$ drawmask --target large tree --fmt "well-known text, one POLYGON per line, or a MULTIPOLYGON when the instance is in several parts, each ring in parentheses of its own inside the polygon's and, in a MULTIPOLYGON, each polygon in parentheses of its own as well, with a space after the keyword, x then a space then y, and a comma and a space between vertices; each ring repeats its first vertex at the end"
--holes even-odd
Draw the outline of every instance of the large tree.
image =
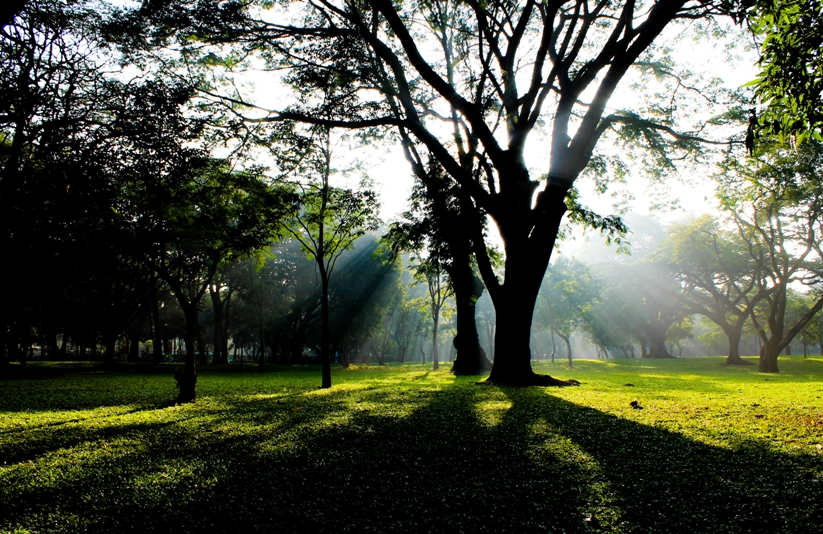
MULTIPOLYGON (((668 138, 684 146, 696 138, 676 133, 672 127, 676 106, 664 112, 664 122, 655 122, 638 111, 607 111, 607 102, 635 63, 664 76, 671 73, 648 52, 672 22, 727 14, 736 2, 696 0, 635 2, 587 1, 420 1, 397 3, 388 0, 292 3, 270 16, 258 9, 281 4, 166 1, 147 2, 120 27, 154 44, 174 36, 184 45, 194 38, 220 44, 231 43, 268 61, 271 67, 306 73, 304 80, 317 79, 321 84, 300 86, 301 93, 326 94, 328 79, 335 79, 335 99, 301 99, 302 104, 269 111, 248 119, 260 121, 297 121, 356 129, 392 127, 413 167, 425 167, 428 157, 436 160, 458 185, 454 192, 471 200, 469 208, 494 220, 504 243, 505 263, 502 281, 493 270, 479 223, 473 228, 474 252, 482 277, 496 308, 495 362, 489 380, 501 384, 564 384, 549 377, 535 375, 530 366, 530 334, 535 301, 567 207, 566 196, 591 159, 598 141, 608 132, 623 132, 660 149, 668 138), (549 135, 542 152, 549 157, 536 177, 527 159, 527 146, 538 126, 549 135), (426 157, 416 146, 424 146, 426 157)), ((588 219, 607 229, 611 221, 588 219)))

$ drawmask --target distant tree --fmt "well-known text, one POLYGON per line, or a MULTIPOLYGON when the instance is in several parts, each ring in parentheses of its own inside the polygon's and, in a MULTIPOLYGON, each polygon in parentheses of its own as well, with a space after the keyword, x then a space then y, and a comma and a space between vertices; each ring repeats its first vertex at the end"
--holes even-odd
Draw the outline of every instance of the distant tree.
POLYGON ((438 348, 440 320, 447 300, 454 294, 443 263, 436 257, 422 257, 414 254, 411 267, 416 281, 426 286, 427 294, 424 306, 428 309, 432 323, 432 361, 434 371, 439 369, 439 359, 438 348))
POLYGON ((677 290, 676 284, 665 274, 663 266, 654 262, 644 262, 634 264, 635 287, 641 296, 643 313, 645 320, 643 327, 643 337, 641 341, 641 358, 670 358, 674 356, 666 348, 670 328, 676 325, 681 325, 683 321, 689 314, 679 300, 674 295, 677 290))
POLYGON ((689 313, 702 315, 718 325, 728 338, 729 351, 726 363, 738 365, 748 363, 739 356, 739 345, 744 326, 757 305, 768 293, 768 288, 759 283, 761 278, 761 250, 756 249, 749 235, 740 236, 735 232, 723 230, 718 220, 706 215, 683 223, 671 225, 667 230, 667 237, 657 248, 653 255, 679 283, 672 295, 680 300, 689 313))
POLYGON ((570 338, 573 332, 585 322, 586 315, 594 304, 600 299, 600 288, 591 271, 585 263, 560 256, 547 270, 535 311, 535 327, 548 329, 563 340, 566 346, 566 351, 570 369, 572 365, 572 353, 570 338))
POLYGON ((380 223, 377 213, 379 207, 375 193, 367 189, 355 190, 336 187, 330 184, 330 177, 335 171, 332 165, 333 149, 331 128, 318 128, 300 141, 303 157, 298 159, 298 163, 286 171, 290 173, 297 173, 306 180, 299 183, 301 191, 299 195, 300 208, 285 226, 285 231, 302 245, 308 256, 316 262, 321 284, 321 303, 322 337, 320 352, 322 375, 321 388, 331 388, 330 328, 329 323, 329 282, 340 255, 365 233, 377 230, 380 223))

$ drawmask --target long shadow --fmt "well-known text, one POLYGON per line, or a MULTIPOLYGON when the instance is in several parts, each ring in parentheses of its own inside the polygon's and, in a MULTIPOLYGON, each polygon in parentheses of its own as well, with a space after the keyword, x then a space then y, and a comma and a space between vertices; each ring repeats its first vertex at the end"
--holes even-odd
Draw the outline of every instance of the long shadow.
POLYGON ((758 442, 742 440, 742 445, 732 449, 710 446, 674 432, 637 423, 559 399, 537 389, 502 388, 512 404, 501 425, 520 430, 538 425, 548 426, 552 431, 537 438, 537 442, 555 439, 552 433, 563 436, 581 450, 592 463, 588 484, 602 488, 601 503, 591 502, 587 514, 589 521, 607 531, 635 532, 766 533, 823 532, 823 464, 818 456, 781 454, 758 442))
MULTIPOLYGON (((316 394, 306 390, 274 398, 233 398, 183 421, 114 427, 88 434, 88 442, 130 440, 136 447, 89 458, 83 463, 40 482, 30 468, 0 471, 0 529, 21 526, 39 532, 510 532, 776 533, 814 532, 823 525, 821 482, 804 478, 804 462, 813 462, 819 474, 823 470, 820 460, 779 454, 754 444, 732 451, 709 446, 674 433, 628 421, 550 396, 545 390, 477 387, 462 383, 439 390, 398 392, 387 386, 316 394), (406 401, 399 413, 359 406, 387 406, 406 401), (498 407, 494 410, 479 410, 486 402, 498 407)), ((59 457, 59 447, 77 445, 58 439, 50 452, 59 457)))

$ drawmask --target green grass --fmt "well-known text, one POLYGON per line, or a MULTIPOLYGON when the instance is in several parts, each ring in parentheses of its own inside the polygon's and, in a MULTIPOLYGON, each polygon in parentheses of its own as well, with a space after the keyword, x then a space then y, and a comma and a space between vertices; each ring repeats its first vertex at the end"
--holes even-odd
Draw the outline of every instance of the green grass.
POLYGON ((334 389, 320 391, 318 367, 272 368, 261 376, 252 368, 200 369, 196 404, 169 407, 176 392, 170 366, 160 372, 128 367, 112 373, 76 366, 47 366, 42 377, 0 380, 0 532, 478 532, 799 533, 823 531, 823 358, 781 358, 781 375, 759 375, 755 367, 735 368, 721 365, 722 359, 579 361, 571 371, 561 364, 534 364, 537 371, 582 381, 579 388, 551 389, 478 386, 476 380, 414 365, 334 371, 334 389), (636 399, 644 409, 629 406, 636 399))

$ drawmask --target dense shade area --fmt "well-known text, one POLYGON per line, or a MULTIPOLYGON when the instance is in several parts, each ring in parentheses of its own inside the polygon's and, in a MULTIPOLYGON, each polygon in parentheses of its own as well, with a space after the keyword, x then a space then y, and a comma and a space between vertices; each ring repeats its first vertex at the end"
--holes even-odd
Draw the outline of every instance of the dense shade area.
POLYGON ((206 369, 197 404, 171 406, 175 393, 170 366, 158 370, 126 365, 112 372, 82 365, 30 365, 23 375, 0 382, 0 532, 702 532, 813 532, 823 528, 823 358, 786 358, 780 375, 764 376, 751 367, 723 367, 721 358, 661 360, 579 361, 574 370, 539 362, 535 369, 583 382, 582 387, 561 389, 509 388, 476 385, 473 379, 411 365, 335 370, 335 390, 316 389, 316 367, 269 368, 263 375, 249 368, 206 369))

